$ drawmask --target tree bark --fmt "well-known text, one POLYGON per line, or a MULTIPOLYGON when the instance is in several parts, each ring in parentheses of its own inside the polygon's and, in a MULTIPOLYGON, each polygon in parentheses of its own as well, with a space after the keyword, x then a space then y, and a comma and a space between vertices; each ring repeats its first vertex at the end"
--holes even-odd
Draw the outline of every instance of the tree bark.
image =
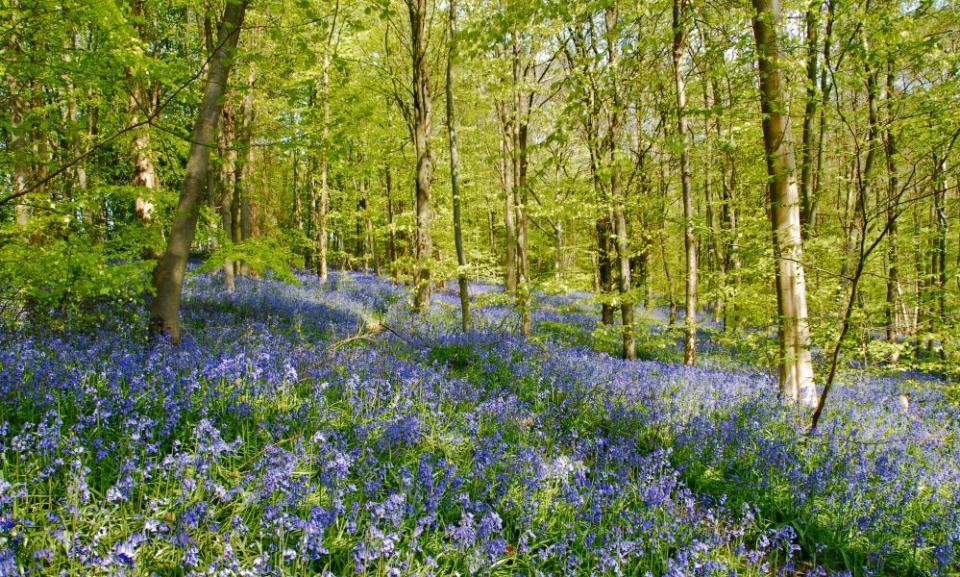
MULTIPOLYGON (((136 215, 145 223, 152 222, 156 206, 155 192, 159 187, 150 145, 150 126, 141 126, 134 129, 134 137, 132 143, 134 166, 132 185, 139 188, 134 207, 136 215)), ((151 91, 144 83, 143 79, 133 78, 127 105, 130 126, 136 125, 141 119, 141 114, 149 117, 155 103, 150 95, 151 91)), ((141 41, 147 44, 150 40, 146 33, 146 24, 144 20, 143 0, 130 0, 131 16, 141 41)))
POLYGON ((789 138, 790 128, 782 82, 782 67, 777 29, 780 22, 780 0, 753 0, 754 11, 753 25, 757 49, 763 133, 769 181, 768 187, 771 210, 774 252, 777 270, 776 278, 780 327, 780 394, 789 400, 811 406, 817 403, 813 367, 809 348, 810 340, 807 316, 806 289, 802 253, 799 195, 795 172, 795 158, 789 138))
POLYGON ((233 57, 235 52, 248 1, 227 2, 218 37, 218 46, 210 60, 203 100, 192 133, 192 143, 179 200, 171 228, 166 250, 158 265, 154 280, 156 295, 151 305, 150 331, 153 336, 166 334, 174 344, 180 344, 179 310, 183 278, 198 216, 198 205, 203 193, 211 147, 216 141, 216 134, 223 104, 223 98, 233 57))
POLYGON ((432 98, 429 77, 429 64, 427 58, 428 36, 428 0, 406 0, 411 28, 412 86, 413 91, 414 141, 416 156, 416 235, 415 250, 416 268, 414 276, 415 291, 414 310, 421 313, 429 306, 432 291, 431 278, 432 239, 430 230, 431 218, 430 204, 432 165, 431 136, 432 126, 432 98))

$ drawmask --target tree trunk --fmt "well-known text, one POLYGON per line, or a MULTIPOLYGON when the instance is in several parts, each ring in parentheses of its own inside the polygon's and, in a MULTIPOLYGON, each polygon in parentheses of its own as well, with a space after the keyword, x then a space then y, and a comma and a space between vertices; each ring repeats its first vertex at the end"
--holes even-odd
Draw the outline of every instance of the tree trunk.
MULTIPOLYGON (((132 185, 139 188, 135 201, 135 213, 143 222, 148 223, 152 221, 156 207, 156 200, 155 195, 159 185, 150 149, 150 133, 148 127, 140 127, 134 130, 135 135, 132 143, 134 160, 134 174, 132 180, 132 185)), ((136 81, 128 102, 128 110, 130 114, 130 125, 136 124, 141 121, 140 112, 145 115, 150 114, 149 103, 142 82, 136 81)))
POLYGON ((151 305, 150 330, 152 335, 166 334, 175 345, 180 343, 179 310, 183 278, 198 216, 198 205, 203 193, 211 147, 216 141, 216 134, 223 104, 223 98, 233 57, 237 44, 247 5, 247 0, 227 3, 218 36, 218 47, 210 59, 204 96, 192 134, 192 142, 178 205, 174 217, 166 249, 158 265, 154 280, 156 295, 151 305))
MULTIPOLYGON (((896 138, 892 130, 893 114, 890 105, 892 101, 895 87, 893 56, 889 55, 887 62, 886 90, 887 114, 884 139, 887 174, 886 209, 889 224, 887 243, 887 262, 888 268, 886 294, 886 337, 889 344, 895 345, 900 337, 899 307, 900 283, 899 279, 897 226, 896 220, 899 186, 896 163, 896 138)), ((890 361, 895 364, 899 359, 899 354, 895 349, 891 349, 890 361)))
POLYGON ((632 288, 629 237, 626 218, 626 199, 623 191, 621 169, 619 161, 620 100, 617 81, 619 58, 618 15, 616 3, 605 10, 605 20, 607 36, 607 48, 608 64, 611 70, 613 97, 610 113, 607 140, 608 156, 611 164, 610 181, 610 195, 616 239, 619 269, 619 295, 622 325, 622 355, 625 360, 636 360, 636 346, 634 330, 634 306, 632 288))
MULTIPOLYGON (((219 206, 224 233, 228 244, 235 242, 239 240, 234 233, 234 216, 237 156, 235 145, 235 130, 233 113, 229 102, 225 102, 222 112, 222 125, 221 136, 222 148, 220 174, 221 180, 219 206)), ((235 264, 233 259, 226 258, 223 265, 225 289, 229 292, 235 291, 235 264)))
POLYGON ((686 259, 685 337, 684 342, 684 364, 690 366, 696 363, 697 300, 697 247, 695 233, 692 191, 692 179, 687 141, 686 94, 683 61, 687 38, 686 21, 688 6, 687 0, 673 0, 673 68, 677 102, 677 135, 679 146, 684 222, 684 239, 686 259))
POLYGON ((805 32, 806 54, 806 100, 803 119, 801 175, 800 182, 800 194, 802 206, 801 219, 801 234, 806 238, 811 225, 811 216, 813 212, 813 203, 812 194, 813 188, 814 122, 819 103, 817 88, 819 60, 819 39, 820 13, 823 0, 810 0, 806 11, 805 22, 806 28, 805 32))
POLYGON ((364 226, 365 230, 366 258, 368 262, 372 259, 373 270, 375 275, 380 275, 380 262, 376 248, 375 233, 372 211, 370 207, 368 195, 369 195, 369 185, 367 179, 363 178, 361 188, 364 199, 364 226))
POLYGON ((597 219, 596 223, 597 247, 597 275, 599 292, 604 299, 601 304, 601 322, 606 325, 613 325, 615 321, 615 309, 607 300, 608 295, 612 292, 613 285, 612 256, 613 249, 611 243, 612 226, 609 217, 605 215, 597 219))
POLYGON ((517 258, 516 254, 517 246, 515 208, 514 166, 512 160, 512 121, 506 111, 506 106, 501 104, 499 110, 501 129, 500 154, 501 170, 501 180, 505 198, 504 211, 505 234, 504 283, 506 292, 512 294, 517 290, 517 258))
POLYGON ((511 136, 512 146, 511 162, 513 170, 515 223, 516 227, 516 303, 520 313, 520 333, 524 336, 530 336, 532 323, 531 314, 531 297, 529 285, 528 232, 527 204, 528 200, 527 178, 529 110, 522 86, 526 79, 526 70, 521 68, 521 50, 518 40, 519 32, 514 30, 512 48, 512 76, 513 80, 511 136))
POLYGON ((815 172, 809 197, 810 205, 807 220, 811 225, 815 225, 817 214, 818 200, 822 186, 824 141, 826 133, 826 111, 831 98, 832 81, 829 75, 829 69, 831 65, 832 39, 836 8, 836 0, 826 0, 828 8, 823 47, 824 62, 820 72, 820 96, 818 138, 816 150, 816 161, 815 172))
POLYGON ((726 239, 725 254, 726 263, 724 268, 729 272, 726 279, 727 287, 730 291, 727 305, 724 310, 723 327, 725 331, 738 329, 736 302, 740 279, 741 260, 739 246, 736 201, 736 160, 732 151, 726 153, 728 166, 724 172, 724 180, 722 190, 722 219, 726 239))
MULTIPOLYGON (((150 145, 150 132, 148 126, 141 126, 134 129, 134 137, 132 142, 134 166, 132 185, 139 188, 134 207, 136 215, 145 223, 152 222, 156 206, 156 191, 159 187, 150 145)), ((130 126, 134 126, 152 113, 154 103, 149 95, 151 92, 141 79, 133 78, 127 105, 130 126)), ((147 44, 150 40, 146 33, 143 4, 142 0, 130 0, 131 16, 141 41, 147 44)))
POLYGON ((453 62, 456 55, 456 0, 450 0, 449 7, 449 46, 446 75, 446 98, 448 135, 450 150, 451 185, 453 205, 454 236, 458 267, 458 280, 461 309, 461 324, 464 331, 468 330, 470 322, 469 295, 468 291, 467 268, 463 239, 460 190, 459 186, 459 162, 457 144, 456 121, 454 94, 454 83, 453 62))
POLYGON ((427 59, 428 35, 428 0, 406 0, 408 9, 411 29, 412 83, 413 95, 414 141, 416 156, 416 235, 415 250, 416 268, 414 276, 415 291, 414 310, 421 313, 429 306, 432 291, 431 278, 432 239, 430 229, 431 214, 430 207, 432 160, 430 137, 432 129, 432 100, 429 77, 429 63, 427 59))
MULTIPOLYGON (((250 62, 248 71, 246 92, 242 103, 238 161, 236 171, 236 195, 239 200, 240 221, 239 219, 240 241, 245 241, 252 237, 252 202, 248 183, 253 168, 254 150, 252 145, 253 137, 253 127, 255 119, 254 92, 256 77, 255 63, 250 62)), ((239 270, 241 277, 250 274, 249 263, 241 261, 239 270)))
MULTIPOLYGON (((17 225, 24 226, 29 223, 32 211, 27 202, 27 189, 28 167, 27 138, 23 128, 25 108, 25 100, 22 95, 18 81, 12 76, 8 76, 7 79, 10 96, 10 137, 9 146, 12 153, 14 169, 13 174, 13 194, 17 195, 14 209, 15 221, 17 225)), ((12 53, 15 59, 20 45, 15 35, 12 40, 15 49, 12 53)))
POLYGON ((781 79, 782 67, 777 31, 780 20, 779 0, 753 0, 754 10, 753 25, 757 47, 763 133, 769 181, 768 187, 777 273, 776 277, 780 327, 780 388, 782 397, 812 406, 816 401, 807 312, 805 277, 803 268, 799 197, 795 171, 795 158, 789 138, 789 116, 785 114, 786 100, 781 79))
POLYGON ((395 280, 398 274, 397 261, 397 242, 395 226, 395 219, 392 194, 393 189, 392 172, 389 163, 385 163, 384 167, 385 177, 386 201, 386 207, 388 222, 387 254, 389 262, 389 267, 395 280))
POLYGON ((304 229, 302 205, 302 201, 300 193, 299 178, 299 147, 293 148, 292 181, 293 213, 294 224, 301 233, 304 229))
MULTIPOLYGON (((328 277, 328 248, 327 215, 329 203, 329 136, 330 114, 330 92, 329 75, 331 43, 329 39, 323 53, 321 83, 321 89, 323 124, 321 132, 320 155, 320 194, 315 207, 316 218, 313 230, 313 241, 316 248, 315 263, 320 281, 325 282, 328 277)), ((331 29, 331 39, 333 33, 331 29)))
MULTIPOLYGON (((946 266, 947 256, 947 228, 948 224, 946 216, 946 156, 941 156, 934 152, 934 170, 933 185, 934 189, 933 202, 933 208, 935 235, 933 251, 934 259, 934 265, 931 270, 935 290, 931 332, 937 332, 940 328, 942 321, 946 319, 946 298, 947 276, 946 266)), ((942 341, 942 337, 938 338, 942 341)))

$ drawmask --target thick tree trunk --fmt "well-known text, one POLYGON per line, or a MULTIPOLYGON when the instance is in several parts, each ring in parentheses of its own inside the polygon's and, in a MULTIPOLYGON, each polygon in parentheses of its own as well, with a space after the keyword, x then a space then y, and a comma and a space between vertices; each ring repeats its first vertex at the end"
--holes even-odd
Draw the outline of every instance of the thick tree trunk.
MULTIPOLYGON (((150 223, 153 219, 156 208, 156 191, 159 187, 150 145, 150 131, 148 126, 141 126, 133 129, 134 137, 132 143, 134 170, 132 185, 139 188, 134 207, 136 215, 145 223, 150 223)), ((130 126, 134 126, 151 114, 155 104, 150 96, 150 91, 141 79, 134 78, 128 99, 127 108, 130 126)), ((130 0, 131 15, 141 41, 148 43, 142 0, 130 0)))
POLYGON ((779 310, 781 355, 780 382, 781 395, 790 400, 812 406, 817 402, 812 360, 809 348, 810 341, 807 315, 806 291, 802 252, 800 202, 795 172, 795 159, 789 136, 790 130, 782 79, 782 66, 777 31, 780 21, 779 0, 753 0, 754 10, 753 25, 757 47, 763 133, 768 172, 774 248, 777 270, 776 279, 779 310))
POLYGON ((686 259, 685 337, 684 342, 684 364, 690 366, 696 363, 697 300, 697 251, 692 193, 692 177, 688 150, 686 108, 687 101, 683 63, 687 37, 686 20, 688 5, 687 0, 673 0, 673 68, 677 102, 677 137, 679 145, 684 224, 684 240, 686 259))
POLYGON ((415 248, 416 268, 414 276, 415 291, 414 310, 420 312, 429 307, 432 290, 431 277, 432 240, 430 228, 431 220, 430 204, 432 164, 431 140, 432 122, 432 99, 429 77, 429 63, 427 59, 428 35, 428 0, 406 0, 408 9, 411 28, 412 82, 413 96, 414 138, 416 157, 416 237, 415 248))
POLYGON ((461 324, 464 331, 468 330, 470 322, 470 315, 466 257, 464 247, 462 227, 461 202, 459 184, 459 161, 457 144, 456 121, 454 94, 454 83, 453 62, 456 55, 456 0, 450 0, 448 9, 449 29, 450 36, 446 75, 446 94, 447 124, 450 153, 451 187, 453 206, 454 236, 458 267, 458 281, 461 310, 461 324))
MULTIPOLYGON (((140 127, 134 130, 135 135, 132 142, 134 162, 134 172, 132 180, 132 185, 139 188, 135 201, 135 212, 141 220, 148 223, 152 221, 156 207, 156 191, 159 187, 155 166, 152 157, 150 143, 150 133, 148 127, 140 127)), ((149 103, 144 89, 141 82, 136 82, 129 98, 128 107, 131 126, 141 121, 140 113, 149 114, 149 103)))
POLYGON ((198 205, 202 197, 209 159, 210 149, 215 143, 229 71, 237 44, 248 1, 227 2, 218 37, 218 46, 210 60, 204 96, 192 134, 192 143, 187 162, 183 185, 171 228, 167 248, 158 265, 154 280, 156 295, 151 305, 150 330, 153 335, 165 334, 177 345, 180 341, 179 310, 183 278, 198 216, 198 205))

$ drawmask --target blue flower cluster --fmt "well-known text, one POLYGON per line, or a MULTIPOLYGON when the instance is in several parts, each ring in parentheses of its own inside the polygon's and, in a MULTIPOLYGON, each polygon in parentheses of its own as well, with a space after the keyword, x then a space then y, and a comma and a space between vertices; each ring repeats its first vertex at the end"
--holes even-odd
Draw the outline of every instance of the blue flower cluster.
MULTIPOLYGON (((334 274, 325 284, 305 275, 297 287, 268 280, 239 279, 236 293, 224 294, 213 276, 194 276, 186 286, 183 345, 149 344, 136 325, 101 333, 29 334, 0 327, 0 575, 480 575, 705 575, 952 574, 960 570, 960 448, 956 408, 932 387, 918 387, 906 412, 899 403, 903 379, 858 378, 843 383, 818 435, 804 437, 797 410, 778 403, 772 378, 760 372, 689 368, 662 362, 624 362, 587 346, 596 323, 586 296, 537 296, 536 339, 515 334, 515 314, 503 300, 478 301, 475 330, 462 334, 455 316, 455 299, 442 292, 430 312, 410 315, 408 289, 370 275, 334 274)), ((497 296, 495 286, 473 285, 478 296, 497 296)))

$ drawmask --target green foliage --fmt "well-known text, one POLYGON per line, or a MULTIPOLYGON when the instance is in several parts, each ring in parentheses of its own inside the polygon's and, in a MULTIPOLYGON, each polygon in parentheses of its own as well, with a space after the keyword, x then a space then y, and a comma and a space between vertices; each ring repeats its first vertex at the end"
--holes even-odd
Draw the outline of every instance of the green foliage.
POLYGON ((212 252, 196 270, 197 274, 210 272, 222 267, 226 261, 241 261, 247 264, 255 273, 263 273, 270 272, 277 279, 294 284, 299 284, 292 271, 297 264, 299 260, 292 250, 288 239, 269 237, 257 237, 236 243, 225 242, 212 252))
POLYGON ((139 243, 123 237, 116 243, 91 243, 89 237, 75 231, 58 216, 50 219, 35 219, 27 230, 5 226, 0 229, 0 286, 0 321, 26 325, 38 329, 69 325, 75 327, 101 325, 117 315, 137 314, 137 305, 150 288, 150 274, 155 262, 141 259, 139 243))

